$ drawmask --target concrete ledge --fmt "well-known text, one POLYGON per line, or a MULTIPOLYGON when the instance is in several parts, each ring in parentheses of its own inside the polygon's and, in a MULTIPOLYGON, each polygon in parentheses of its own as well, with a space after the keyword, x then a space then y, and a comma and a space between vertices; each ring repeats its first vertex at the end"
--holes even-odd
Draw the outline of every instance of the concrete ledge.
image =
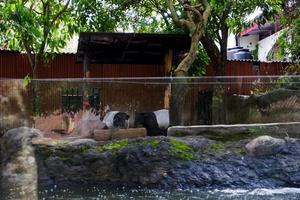
POLYGON ((103 141, 124 139, 134 138, 141 137, 146 137, 147 133, 145 128, 131 128, 127 129, 113 129, 99 130, 95 130, 94 133, 94 139, 98 141, 103 141))
POLYGON ((267 134, 298 137, 300 136, 300 122, 289 122, 287 123, 275 123, 253 124, 245 124, 223 125, 208 125, 186 126, 177 126, 169 127, 167 133, 168 136, 174 136, 181 137, 179 136, 201 135, 212 135, 216 134, 220 135, 228 135, 241 133, 242 134, 254 134, 259 132, 267 134))

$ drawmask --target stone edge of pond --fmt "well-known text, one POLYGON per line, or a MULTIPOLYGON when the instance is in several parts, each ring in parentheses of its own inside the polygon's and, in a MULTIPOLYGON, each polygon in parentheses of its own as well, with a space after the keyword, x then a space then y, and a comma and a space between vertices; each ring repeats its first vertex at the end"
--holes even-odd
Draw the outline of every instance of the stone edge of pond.
POLYGON ((184 126, 173 126, 168 128, 167 132, 167 136, 179 137, 190 136, 203 136, 212 135, 216 134, 225 136, 228 135, 241 134, 264 135, 268 134, 277 135, 288 136, 286 137, 292 136, 298 138, 300 137, 300 122, 290 122, 286 123, 272 123, 250 124, 245 124, 223 125, 206 125, 184 126))

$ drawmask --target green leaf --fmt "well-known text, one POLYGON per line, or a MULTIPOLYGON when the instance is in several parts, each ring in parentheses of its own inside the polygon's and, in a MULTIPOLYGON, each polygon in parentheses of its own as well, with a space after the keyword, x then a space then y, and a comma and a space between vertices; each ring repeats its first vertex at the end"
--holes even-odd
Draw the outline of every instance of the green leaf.
POLYGON ((26 87, 31 83, 31 78, 28 73, 24 78, 22 82, 23 82, 23 86, 26 87))

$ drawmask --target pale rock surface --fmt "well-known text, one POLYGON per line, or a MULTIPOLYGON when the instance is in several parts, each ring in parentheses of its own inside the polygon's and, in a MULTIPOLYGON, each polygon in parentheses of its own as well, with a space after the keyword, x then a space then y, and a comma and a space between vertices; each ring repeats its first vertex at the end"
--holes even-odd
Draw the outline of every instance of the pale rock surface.
POLYGON ((284 139, 272 138, 274 137, 266 136, 261 136, 249 142, 246 146, 246 148, 249 154, 256 156, 269 155, 273 155, 282 152, 286 147, 286 143, 284 139))

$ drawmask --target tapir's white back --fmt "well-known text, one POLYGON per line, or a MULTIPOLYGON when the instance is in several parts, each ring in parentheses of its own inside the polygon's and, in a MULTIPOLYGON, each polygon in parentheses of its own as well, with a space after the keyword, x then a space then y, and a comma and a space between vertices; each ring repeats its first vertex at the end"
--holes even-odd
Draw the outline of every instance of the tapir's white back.
POLYGON ((169 118, 169 110, 165 109, 161 109, 163 110, 159 110, 152 112, 155 114, 159 128, 164 129, 168 128, 170 123, 169 118))
POLYGON ((102 122, 105 123, 108 128, 113 128, 113 126, 114 116, 120 111, 111 111, 107 113, 106 114, 102 122))

